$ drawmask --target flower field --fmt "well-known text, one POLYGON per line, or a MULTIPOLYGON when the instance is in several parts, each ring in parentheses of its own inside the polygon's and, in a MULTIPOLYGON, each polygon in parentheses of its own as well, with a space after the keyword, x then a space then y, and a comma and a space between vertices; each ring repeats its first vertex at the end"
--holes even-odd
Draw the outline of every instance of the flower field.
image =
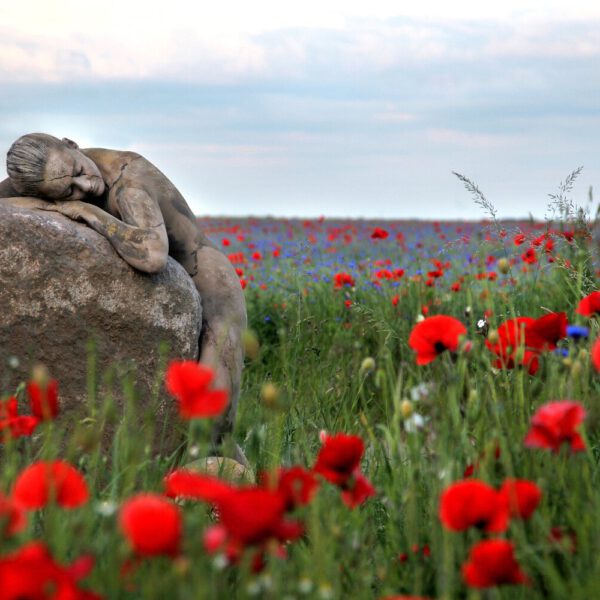
POLYGON ((245 339, 247 357, 235 435, 256 475, 238 482, 185 467, 208 452, 211 419, 226 407, 226 393, 211 388, 211 371, 187 362, 170 362, 158 376, 172 397, 189 435, 178 452, 155 454, 150 442, 155 431, 171 425, 155 421, 151 399, 137 399, 132 388, 122 417, 94 390, 100 374, 90 373, 90 417, 68 427, 60 409, 60 384, 41 368, 17 390, 6 390, 0 409, 0 434, 3 443, 0 482, 0 600, 127 598, 319 598, 423 598, 588 599, 600 597, 600 339, 597 319, 600 303, 590 224, 576 218, 552 222, 480 222, 476 223, 249 219, 200 219, 200 224, 235 266, 246 295, 250 328, 245 339), (103 418, 118 424, 108 453, 91 433, 103 418))

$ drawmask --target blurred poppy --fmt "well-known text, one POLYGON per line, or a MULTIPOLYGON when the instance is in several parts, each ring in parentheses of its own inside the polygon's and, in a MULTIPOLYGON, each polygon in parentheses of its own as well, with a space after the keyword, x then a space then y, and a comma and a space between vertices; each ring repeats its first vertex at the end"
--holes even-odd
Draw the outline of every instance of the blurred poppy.
POLYGON ((23 507, 17 502, 11 498, 7 497, 0 493, 0 538, 4 535, 11 536, 23 530, 26 524, 26 519, 23 507))
POLYGON ((454 352, 458 349, 459 341, 460 336, 465 335, 467 331, 466 327, 459 321, 453 317, 442 315, 438 315, 427 318, 416 324, 410 334, 408 342, 410 347, 417 352, 416 364, 423 365, 430 363, 441 353, 446 350, 454 352))
POLYGON ((527 582, 527 577, 521 570, 520 566, 514 556, 514 547, 512 543, 501 539, 493 539, 479 542, 471 548, 468 562, 463 565, 462 570, 463 576, 468 586, 479 588, 484 588, 507 584, 522 584, 527 582))
POLYGON ((470 479, 456 482, 450 485, 444 490, 441 496, 439 506, 439 517, 443 525, 448 529, 455 531, 463 531, 471 527, 477 527, 489 532, 496 532, 505 531, 508 525, 508 507, 502 496, 492 487, 482 481, 474 479, 470 479))
POLYGON ((586 411, 580 403, 567 400, 546 403, 537 409, 531 420, 531 427, 524 440, 525 446, 532 448, 545 448, 557 452, 563 443, 567 443, 573 452, 582 451, 586 449, 583 439, 577 429, 583 422, 586 416, 586 411))
POLYGON ((35 462, 23 470, 16 479, 13 489, 13 498, 19 502, 26 510, 33 510, 42 508, 52 501, 64 508, 71 509, 76 508, 86 503, 89 497, 88 486, 83 476, 77 469, 67 462, 62 460, 35 462))
POLYGON ((214 417, 222 413, 228 404, 228 392, 224 390, 217 390, 209 389, 214 377, 212 369, 194 361, 185 360, 181 361, 171 361, 166 373, 166 388, 177 400, 180 415, 185 419, 214 417))
POLYGON ((17 550, 0 558, 0 600, 101 600, 101 596, 78 587, 78 581, 86 576, 92 570, 94 563, 93 558, 86 556, 79 559, 70 566, 64 567, 56 562, 45 545, 41 542, 29 542, 17 550))
POLYGON ((18 415, 18 409, 17 400, 14 396, 4 400, 0 400, 0 441, 5 441, 12 438, 17 438, 31 435, 39 424, 39 419, 33 416, 23 415, 18 415))
POLYGON ((575 312, 582 315, 589 317, 593 316, 600 313, 600 291, 596 291, 591 293, 582 299, 579 303, 575 312))
POLYGON ((512 518, 529 519, 541 501, 542 493, 538 486, 533 482, 526 480, 506 479, 500 489, 500 495, 506 503, 508 507, 509 513, 512 518))
POLYGON ((371 234, 370 238, 375 239, 386 239, 389 235, 388 231, 384 229, 377 227, 376 227, 371 234))
POLYGON ((33 381, 28 382, 26 389, 30 401, 31 411, 35 417, 41 421, 52 420, 59 414, 58 393, 58 383, 54 378, 44 383, 33 381))
POLYGON ((180 546, 182 533, 182 517, 179 507, 160 495, 148 493, 141 493, 127 500, 121 508, 119 515, 119 522, 121 530, 136 554, 143 557, 150 557, 160 555, 174 556, 178 554, 180 546))
POLYGON ((319 453, 313 470, 332 483, 339 485, 344 485, 359 467, 364 450, 364 444, 361 438, 357 436, 340 433, 333 435, 326 435, 319 453))
POLYGON ((224 495, 231 492, 233 486, 215 477, 207 475, 183 468, 171 472, 164 478, 165 494, 171 498, 181 498, 197 500, 212 503, 216 502, 224 495))

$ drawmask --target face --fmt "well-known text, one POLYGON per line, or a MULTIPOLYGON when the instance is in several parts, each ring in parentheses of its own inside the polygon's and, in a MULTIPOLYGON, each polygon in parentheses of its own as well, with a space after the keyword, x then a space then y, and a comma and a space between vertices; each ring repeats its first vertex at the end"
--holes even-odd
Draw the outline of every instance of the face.
POLYGON ((44 178, 39 188, 39 195, 54 200, 80 200, 87 196, 99 196, 103 194, 105 185, 99 170, 94 162, 77 149, 65 145, 50 149, 44 174, 44 178))

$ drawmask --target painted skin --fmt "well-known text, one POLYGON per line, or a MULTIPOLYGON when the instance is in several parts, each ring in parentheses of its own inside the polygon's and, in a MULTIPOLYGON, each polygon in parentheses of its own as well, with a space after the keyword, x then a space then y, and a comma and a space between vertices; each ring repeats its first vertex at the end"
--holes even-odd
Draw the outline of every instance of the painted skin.
MULTIPOLYGON (((200 341, 200 362, 211 366, 215 372, 214 388, 226 388, 230 394, 230 403, 227 412, 216 422, 213 434, 213 446, 221 445, 225 436, 231 433, 237 409, 243 360, 242 334, 247 324, 245 300, 237 275, 229 260, 198 228, 195 217, 181 194, 165 175, 141 155, 131 152, 103 149, 79 149, 75 143, 65 139, 61 147, 50 150, 38 198, 19 196, 8 179, 0 182, 0 198, 17 206, 60 212, 72 219, 84 222, 108 239, 119 255, 134 268, 147 273, 156 273, 164 269, 169 255, 182 265, 191 277, 202 299, 203 309, 202 335, 200 341)), ((235 458, 246 465, 246 458, 236 445, 235 458)))

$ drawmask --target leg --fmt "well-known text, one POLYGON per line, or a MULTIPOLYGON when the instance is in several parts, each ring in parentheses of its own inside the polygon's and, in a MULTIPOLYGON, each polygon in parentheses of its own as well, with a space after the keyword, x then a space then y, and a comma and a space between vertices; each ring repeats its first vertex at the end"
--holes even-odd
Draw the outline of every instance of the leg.
MULTIPOLYGON (((212 442, 215 447, 221 446, 226 436, 232 432, 237 411, 244 357, 242 336, 247 324, 245 301, 238 277, 226 256, 214 248, 204 245, 197 252, 197 261, 198 269, 193 279, 201 296, 203 308, 203 324, 200 345, 200 362, 210 366, 215 372, 214 388, 228 389, 230 397, 230 403, 225 413, 216 421, 213 431, 212 442)), ((241 450, 236 446, 235 459, 247 466, 247 462, 241 450)))

